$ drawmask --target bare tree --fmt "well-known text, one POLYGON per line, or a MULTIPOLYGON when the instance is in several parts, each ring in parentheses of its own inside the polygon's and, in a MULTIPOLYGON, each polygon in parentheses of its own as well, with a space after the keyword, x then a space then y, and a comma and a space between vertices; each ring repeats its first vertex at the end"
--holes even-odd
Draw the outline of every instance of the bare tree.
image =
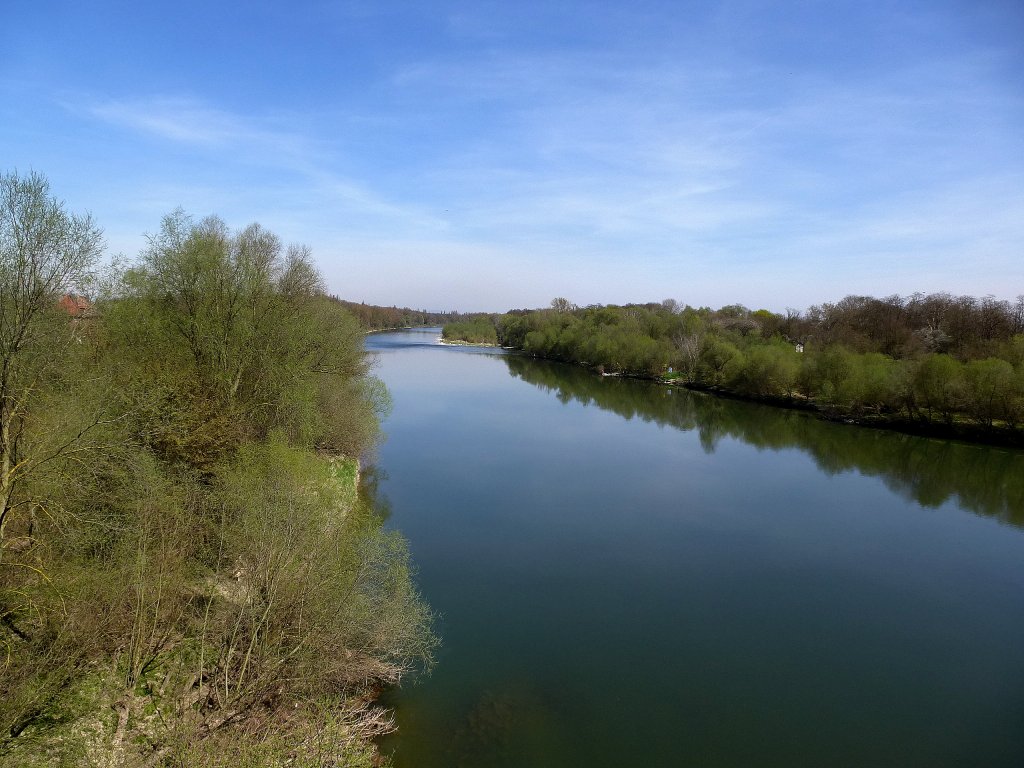
POLYGON ((1019 295, 1016 300, 1015 304, 1012 306, 1011 323, 1014 335, 1024 333, 1024 295, 1019 295))
POLYGON ((686 382, 693 382, 695 378, 697 369, 704 346, 706 331, 703 325, 694 324, 691 328, 673 336, 673 343, 678 351, 681 362, 680 368, 684 374, 686 382))

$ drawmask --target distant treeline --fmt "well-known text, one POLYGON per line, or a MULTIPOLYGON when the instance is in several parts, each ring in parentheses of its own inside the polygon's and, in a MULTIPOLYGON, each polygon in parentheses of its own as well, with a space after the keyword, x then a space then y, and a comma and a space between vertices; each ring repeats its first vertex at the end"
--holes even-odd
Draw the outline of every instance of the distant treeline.
POLYGON ((444 325, 442 332, 442 338, 446 341, 462 341, 474 344, 487 345, 496 345, 498 341, 495 325, 490 316, 475 316, 469 319, 453 322, 444 325))
MULTIPOLYGON (((563 299, 555 299, 549 309, 512 311, 490 317, 496 343, 537 356, 587 365, 601 372, 677 380, 693 388, 708 389, 755 399, 807 406, 837 417, 941 429, 974 438, 1021 440, 1017 427, 1024 419, 1024 295, 1014 302, 939 294, 881 298, 850 296, 836 303, 812 306, 805 312, 787 310, 784 314, 732 305, 716 310, 681 305, 674 300, 640 305, 578 307, 563 299)), ((446 336, 476 340, 484 335, 474 322, 472 335, 459 336, 460 325, 446 327, 446 336)))
POLYGON ((337 297, 331 297, 354 316, 365 330, 381 330, 423 326, 442 326, 472 316, 454 311, 432 311, 371 305, 343 300, 337 297))

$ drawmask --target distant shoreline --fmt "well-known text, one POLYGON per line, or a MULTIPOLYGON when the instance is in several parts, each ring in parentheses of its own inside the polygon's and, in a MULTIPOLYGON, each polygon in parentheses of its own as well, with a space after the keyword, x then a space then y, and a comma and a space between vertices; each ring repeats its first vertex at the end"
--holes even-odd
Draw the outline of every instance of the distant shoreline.
MULTIPOLYGON (((480 342, 472 342, 460 340, 447 340, 442 337, 438 339, 438 343, 443 345, 458 346, 470 346, 494 348, 502 348, 498 343, 480 342)), ((512 349, 510 348, 503 348, 506 349, 512 349)))
POLYGON ((761 397, 739 393, 728 389, 684 382, 679 379, 667 379, 662 376, 620 372, 606 373, 591 365, 528 353, 521 349, 490 344, 473 344, 461 341, 441 341, 440 343, 453 346, 483 346, 501 348, 530 357, 586 369, 603 378, 625 378, 647 381, 664 386, 672 386, 728 399, 805 412, 819 419, 839 424, 876 429, 922 437, 960 441, 968 443, 1020 450, 1024 450, 1024 431, 1011 427, 983 427, 972 423, 956 422, 950 424, 934 421, 920 421, 901 416, 881 414, 856 414, 836 407, 822 406, 810 399, 772 396, 761 397))

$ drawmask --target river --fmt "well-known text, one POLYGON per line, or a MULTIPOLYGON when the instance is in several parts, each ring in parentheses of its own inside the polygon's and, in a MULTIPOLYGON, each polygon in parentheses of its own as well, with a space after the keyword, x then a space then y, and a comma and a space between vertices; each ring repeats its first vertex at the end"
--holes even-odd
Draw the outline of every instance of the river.
POLYGON ((828 423, 804 414, 632 380, 603 378, 585 370, 490 349, 437 346, 438 329, 369 335, 367 342, 394 402, 376 464, 379 497, 391 525, 408 537, 422 592, 437 614, 442 643, 434 670, 385 697, 396 710, 399 732, 382 743, 398 768, 671 766, 730 767, 1022 766, 1024 756, 1024 453, 828 423))

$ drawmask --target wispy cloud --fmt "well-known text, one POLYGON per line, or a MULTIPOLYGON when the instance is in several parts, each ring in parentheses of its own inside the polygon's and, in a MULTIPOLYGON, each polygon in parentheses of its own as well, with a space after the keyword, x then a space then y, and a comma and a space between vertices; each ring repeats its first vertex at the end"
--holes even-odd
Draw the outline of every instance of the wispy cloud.
POLYGON ((347 176, 334 170, 340 147, 309 132, 299 132, 278 127, 289 122, 300 122, 286 117, 262 118, 243 115, 216 108, 194 99, 161 97, 147 99, 103 102, 90 106, 87 111, 92 117, 152 139, 190 147, 199 154, 215 155, 218 167, 223 169, 233 164, 286 172, 292 179, 289 185, 280 177, 270 186, 280 205, 315 211, 333 210, 337 213, 390 220, 404 227, 434 229, 444 225, 415 206, 394 202, 376 191, 371 184, 347 176))
POLYGON ((230 115, 204 106, 192 100, 180 98, 156 98, 143 101, 108 101, 91 106, 88 111, 94 116, 104 121, 170 141, 211 146, 222 146, 230 142, 241 140, 275 144, 287 141, 287 137, 269 132, 255 130, 230 115))
MULTIPOLYGON (((829 255, 809 250, 812 238, 825 236, 836 255, 855 251, 871 238, 873 251, 960 248, 966 241, 998 243, 1011 250, 1020 243, 1024 225, 999 213, 1007 209, 1006 184, 998 184, 998 156, 1024 148, 1010 127, 1021 106, 1014 92, 983 86, 986 57, 952 56, 849 82, 834 82, 812 72, 787 76, 737 65, 733 70, 698 71, 677 65, 629 67, 615 58, 589 53, 581 57, 488 55, 471 62, 423 64, 398 74, 396 85, 414 90, 429 83, 463 106, 486 110, 490 99, 501 93, 505 122, 436 169, 439 183, 467 190, 472 199, 464 213, 476 233, 491 227, 515 237, 532 237, 631 236, 634 249, 704 250, 745 262, 752 247, 771 253, 789 252, 798 262, 829 255), (940 196, 961 201, 980 214, 956 218, 957 203, 922 205, 921 198, 940 196)), ((623 253, 622 241, 610 245, 623 253)))

